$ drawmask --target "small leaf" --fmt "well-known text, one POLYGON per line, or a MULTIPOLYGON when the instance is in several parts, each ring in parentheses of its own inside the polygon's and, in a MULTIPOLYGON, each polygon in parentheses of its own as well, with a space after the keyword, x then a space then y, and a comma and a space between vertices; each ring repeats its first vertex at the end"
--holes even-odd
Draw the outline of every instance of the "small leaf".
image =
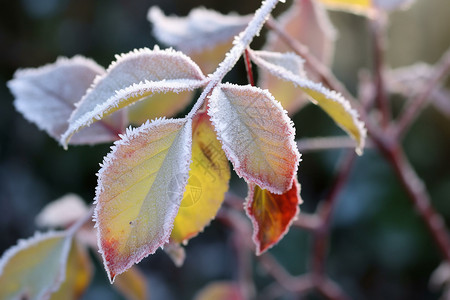
POLYGON ((36 224, 40 227, 47 227, 54 228, 59 227, 66 228, 84 216, 88 213, 89 209, 85 203, 78 195, 72 194, 68 194, 46 205, 38 215, 36 218, 36 224))
POLYGON ((184 247, 177 243, 170 242, 164 246, 164 251, 171 259, 175 265, 175 266, 180 267, 184 264, 185 259, 186 255, 184 247))
MULTIPOLYGON (((307 95, 311 97, 313 103, 318 105, 345 131, 356 141, 356 152, 361 155, 363 150, 366 136, 366 131, 363 124, 358 118, 358 113, 351 107, 350 103, 339 94, 324 87, 319 83, 313 82, 304 77, 302 73, 294 73, 292 69, 285 68, 284 65, 277 64, 266 58, 273 56, 278 56, 283 54, 263 51, 250 51, 250 55, 253 61, 259 66, 274 75, 282 79, 289 81, 304 91, 307 95)), ((284 54, 285 55, 294 56, 296 54, 284 54)))
POLYGON ((95 219, 98 232, 100 250, 108 276, 112 282, 117 275, 125 271, 133 265, 154 252, 168 241, 187 183, 191 153, 192 132, 190 119, 159 119, 152 122, 148 122, 138 128, 131 130, 116 143, 111 152, 107 155, 99 172, 96 199, 95 219))
POLYGON ((193 130, 192 161, 189 173, 189 178, 177 217, 175 218, 174 227, 171 234, 171 241, 177 243, 185 243, 191 238, 195 236, 207 226, 217 213, 224 199, 230 177, 230 171, 228 161, 222 149, 219 141, 206 113, 200 113, 193 119, 193 130))
POLYGON ((146 276, 136 267, 138 266, 133 266, 121 275, 122 276, 117 277, 113 286, 128 300, 145 300, 149 299, 149 295, 146 276))
POLYGON ((93 270, 90 258, 86 248, 75 240, 74 241, 71 247, 67 264, 65 280, 60 287, 57 292, 53 293, 50 300, 60 300, 58 299, 73 300, 80 299, 83 294, 91 282, 93 270))
POLYGON ((258 256, 273 246, 278 243, 287 232, 291 224, 297 216, 299 212, 298 205, 302 203, 300 196, 300 186, 295 178, 290 190, 280 195, 272 193, 257 186, 250 184, 245 206, 246 211, 252 222, 253 226, 253 240, 257 246, 256 253, 258 256))
POLYGON ((93 85, 80 102, 77 108, 70 117, 68 129, 61 138, 61 144, 66 145, 72 135, 80 129, 128 105, 145 98, 155 93, 180 92, 195 89, 204 85, 207 81, 198 66, 187 56, 171 49, 161 50, 156 45, 154 50, 143 48, 117 57, 117 61, 112 63, 104 76, 96 78, 93 85))
POLYGON ((296 173, 300 157, 294 141, 295 130, 292 123, 279 103, 265 90, 250 86, 240 86, 226 83, 218 85, 213 91, 209 99, 209 106, 208 113, 214 126, 223 149, 238 175, 245 178, 247 182, 255 183, 275 193, 282 193, 290 188, 293 179, 296 173))
POLYGON ((52 293, 58 290, 65 278, 67 259, 71 243, 71 239, 66 237, 65 232, 49 232, 44 234, 37 233, 32 237, 26 240, 20 240, 18 244, 12 247, 5 252, 0 260, 0 299, 4 300, 13 299, 49 299, 52 293))
POLYGON ((188 17, 166 16, 158 7, 154 6, 149 9, 147 19, 153 23, 153 33, 158 40, 183 52, 189 54, 201 52, 206 49, 212 49, 217 45, 228 41, 245 29, 252 16, 251 15, 241 16, 235 14, 223 15, 216 11, 203 8, 196 8, 190 11, 188 17))
POLYGON ((217 281, 209 284, 203 288, 195 295, 194 300, 242 300, 245 298, 241 294, 239 287, 235 283, 231 282, 221 281, 217 281))
MULTIPOLYGON (((96 76, 104 74, 105 70, 93 61, 80 56, 69 59, 65 58, 60 58, 54 63, 39 68, 20 70, 15 73, 13 79, 8 82, 8 86, 15 97, 14 105, 28 120, 36 124, 40 129, 45 131, 52 137, 59 140, 62 133, 68 129, 68 120, 71 114, 75 109, 75 105, 87 91, 96 76)), ((87 129, 74 136, 70 144, 93 144, 112 141, 117 138, 116 132, 121 132, 122 116, 117 114, 110 118, 87 129)))

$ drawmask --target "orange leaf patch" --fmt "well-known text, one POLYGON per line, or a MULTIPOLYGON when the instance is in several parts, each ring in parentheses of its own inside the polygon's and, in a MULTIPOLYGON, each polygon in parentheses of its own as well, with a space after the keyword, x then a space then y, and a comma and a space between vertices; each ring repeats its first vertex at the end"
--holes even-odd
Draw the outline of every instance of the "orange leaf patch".
POLYGON ((298 205, 302 203, 300 196, 300 186, 296 178, 294 180, 291 189, 280 195, 272 193, 267 190, 262 189, 258 186, 253 184, 249 184, 249 191, 245 209, 253 224, 253 240, 257 246, 256 253, 258 256, 277 243, 287 232, 291 224, 300 211, 298 205))

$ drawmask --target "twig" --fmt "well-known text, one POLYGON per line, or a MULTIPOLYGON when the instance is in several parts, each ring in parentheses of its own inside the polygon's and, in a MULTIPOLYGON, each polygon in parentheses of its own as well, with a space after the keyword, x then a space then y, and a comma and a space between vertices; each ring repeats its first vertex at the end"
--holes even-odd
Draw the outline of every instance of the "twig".
POLYGON ((408 129, 415 120, 419 114, 424 105, 435 88, 450 72, 450 49, 448 49, 437 64, 435 66, 435 71, 433 75, 429 80, 423 92, 418 95, 412 101, 408 101, 403 111, 399 117, 397 122, 396 129, 396 138, 401 139, 408 129))
POLYGON ((292 225, 310 231, 314 231, 318 229, 321 224, 322 223, 320 218, 315 214, 311 214, 301 213, 298 218, 298 219, 294 221, 292 225))
POLYGON ((328 238, 330 227, 331 217, 335 207, 337 197, 348 178, 350 174, 356 155, 353 151, 349 151, 339 165, 338 172, 335 177, 334 182, 318 213, 320 218, 322 221, 321 226, 315 231, 313 236, 312 267, 313 278, 316 286, 321 286, 326 279, 325 266, 326 257, 328 245, 328 238))
POLYGON ((304 293, 314 288, 313 282, 310 276, 306 275, 295 277, 286 272, 285 268, 279 264, 276 260, 271 254, 267 252, 257 258, 263 268, 284 288, 289 291, 297 293, 304 293))
POLYGON ((317 288, 318 290, 321 294, 329 299, 338 300, 345 300, 350 299, 336 283, 331 280, 327 279, 326 278, 317 288))
MULTIPOLYGON (((343 136, 338 136, 336 137, 330 137, 308 138, 304 138, 297 141, 297 146, 300 152, 303 153, 318 151, 323 150, 328 150, 350 148, 355 148, 355 141, 349 137, 343 136)), ((369 141, 364 147, 371 147, 372 145, 369 141)))
POLYGON ((373 40, 374 60, 375 85, 376 97, 376 102, 381 113, 381 122, 384 128, 387 127, 391 119, 391 115, 390 111, 388 98, 384 80, 384 52, 385 48, 384 41, 384 29, 385 25, 384 14, 383 16, 380 11, 377 18, 369 19, 372 36, 373 40))
POLYGON ((249 57, 249 53, 248 48, 246 48, 244 53, 245 69, 246 67, 247 76, 249 83, 251 86, 255 86, 255 83, 252 68, 251 61, 249 57))

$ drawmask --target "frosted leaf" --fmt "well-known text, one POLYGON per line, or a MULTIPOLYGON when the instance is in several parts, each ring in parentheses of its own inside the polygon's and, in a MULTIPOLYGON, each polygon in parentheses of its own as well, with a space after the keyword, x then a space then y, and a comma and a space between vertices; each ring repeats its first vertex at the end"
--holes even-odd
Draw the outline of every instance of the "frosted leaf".
MULTIPOLYGON (((309 0, 296 0, 287 11, 277 18, 279 26, 291 37, 309 49, 309 53, 314 56, 325 65, 330 65, 332 61, 336 36, 336 32, 323 5, 319 1, 309 0)), ((259 85, 260 87, 269 89, 273 96, 280 102, 291 116, 300 110, 305 104, 309 103, 304 94, 299 92, 293 85, 274 76, 267 72, 262 72, 259 77, 259 85)), ((263 49, 268 51, 283 52, 291 51, 291 49, 280 37, 275 31, 269 31, 266 44, 263 49)), ((310 71, 306 65, 306 74, 315 74, 310 71)))
MULTIPOLYGON (((334 52, 334 44, 337 34, 326 11, 320 1, 308 0, 296 0, 288 10, 277 18, 279 24, 282 29, 294 39, 307 47, 312 55, 314 55, 318 60, 327 65, 331 63, 334 52)), ((269 51, 284 52, 289 51, 292 49, 282 41, 276 32, 271 31, 268 33, 267 42, 263 49, 269 51)))
POLYGON ((85 203, 78 195, 74 194, 68 194, 46 205, 38 215, 36 218, 36 224, 40 227, 59 227, 66 228, 77 221, 83 217, 88 213, 89 209, 85 203))
POLYGON ((95 201, 96 205, 95 214, 96 227, 98 231, 98 244, 110 281, 114 281, 115 276, 125 271, 148 255, 153 253, 167 242, 172 231, 173 223, 178 211, 188 179, 189 167, 191 157, 192 127, 190 119, 158 119, 152 122, 148 122, 137 128, 128 130, 125 136, 115 144, 112 150, 105 158, 98 175, 98 182, 95 201))
POLYGON ((223 15, 215 11, 204 8, 194 8, 187 17, 165 16, 159 7, 154 6, 149 9, 148 14, 148 20, 153 23, 153 33, 157 39, 167 45, 172 46, 188 54, 212 48, 218 44, 226 42, 245 29, 248 23, 251 19, 251 15, 241 16, 234 14, 223 15))
POLYGON ((67 237, 65 232, 49 232, 44 234, 37 233, 31 238, 24 240, 19 240, 18 244, 10 248, 5 252, 0 260, 0 299, 49 299, 52 293, 58 290, 61 284, 65 280, 67 259, 72 239, 67 237))
POLYGON ((351 107, 350 103, 339 94, 324 87, 320 84, 309 80, 300 73, 295 73, 290 70, 283 67, 283 65, 278 65, 269 60, 264 59, 268 55, 275 55, 273 54, 269 54, 265 51, 250 51, 251 59, 259 66, 274 75, 284 80, 289 81, 301 89, 311 98, 313 103, 318 105, 345 131, 356 141, 356 152, 361 155, 363 150, 366 136, 366 131, 363 123, 359 120, 358 113, 351 107))
POLYGON ((240 86, 226 83, 218 85, 213 91, 209 99, 208 113, 224 150, 228 158, 232 163, 237 174, 248 182, 254 183, 274 193, 281 194, 290 188, 300 159, 300 155, 294 142, 295 130, 292 123, 281 106, 271 95, 267 90, 262 90, 256 87, 248 86, 240 86))
POLYGON ((106 74, 96 78, 90 90, 84 95, 77 108, 70 117, 68 129, 61 138, 61 144, 66 145, 72 135, 80 129, 128 105, 145 98, 155 93, 179 92, 189 90, 193 90, 206 84, 207 80, 197 65, 187 56, 171 49, 161 50, 157 47, 152 50, 145 48, 117 56, 117 61, 113 62, 108 69, 106 74))
MULTIPOLYGON (((14 104, 17 110, 23 114, 28 120, 36 124, 40 129, 45 131, 52 137, 59 141, 61 135, 68 127, 68 120, 71 114, 75 109, 75 105, 87 91, 96 76, 104 74, 105 70, 93 61, 80 56, 69 58, 60 58, 54 63, 39 68, 19 70, 14 74, 14 78, 8 82, 8 86, 15 98, 14 104)), ((83 131, 73 137, 71 144, 92 144, 112 141, 117 138, 116 132, 121 131, 122 124, 120 115, 117 114, 83 131)))

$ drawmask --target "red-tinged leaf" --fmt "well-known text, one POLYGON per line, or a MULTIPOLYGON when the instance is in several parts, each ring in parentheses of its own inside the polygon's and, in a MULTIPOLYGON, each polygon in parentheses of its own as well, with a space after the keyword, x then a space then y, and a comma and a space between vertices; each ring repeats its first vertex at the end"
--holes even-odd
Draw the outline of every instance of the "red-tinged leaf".
POLYGON ((209 284, 203 288, 195 295, 194 300, 244 300, 238 285, 232 282, 220 281, 216 281, 218 282, 213 282, 209 284))
POLYGON ((238 175, 245 178, 247 182, 255 183, 272 192, 280 194, 289 189, 296 172, 300 157, 294 140, 295 130, 291 121, 281 106, 271 95, 267 90, 262 90, 256 87, 248 86, 239 86, 231 84, 220 84, 213 91, 209 99, 208 113, 214 126, 223 149, 238 175))
POLYGON ((295 178, 290 190, 280 195, 274 194, 255 185, 249 184, 249 190, 245 206, 246 211, 252 222, 253 226, 253 239, 257 247, 256 254, 259 255, 273 246, 278 243, 287 232, 291 224, 297 216, 299 212, 299 206, 302 202, 300 195, 300 186, 295 178))
MULTIPOLYGON (((96 78, 93 85, 83 97, 78 106, 69 119, 69 126, 61 138, 61 145, 66 146, 72 135, 82 128, 87 126, 124 107, 157 93, 191 91, 206 84, 207 80, 197 65, 187 56, 171 49, 161 50, 156 46, 153 50, 145 48, 118 56, 116 61, 111 64, 105 75, 96 78)), ((168 113, 173 113, 173 107, 164 105, 168 113)))
POLYGON ((80 299, 88 287, 91 281, 93 273, 93 267, 87 249, 76 240, 75 239, 70 250, 66 270, 66 276, 64 281, 57 292, 53 293, 50 300, 58 300, 62 299, 67 300, 73 300, 80 299))
POLYGON ((65 278, 67 259, 72 239, 67 237, 65 232, 50 232, 43 234, 38 233, 26 240, 20 240, 18 244, 9 249, 5 252, 0 260, 0 299, 4 300, 21 299, 49 299, 52 293, 58 290, 65 278))
POLYGON ((145 257, 153 253, 168 241, 183 195, 188 178, 189 167, 191 156, 192 130, 191 119, 160 119, 145 124, 133 130, 128 130, 126 135, 119 141, 115 143, 112 152, 107 155, 98 176, 98 184, 96 192, 96 205, 95 214, 96 226, 98 230, 99 246, 109 278, 113 281, 115 276, 125 271, 145 257))
MULTIPOLYGON (((68 127, 68 120, 75 109, 75 104, 80 101, 96 77, 105 73, 104 69, 91 60, 80 56, 69 58, 60 58, 54 63, 39 68, 20 70, 16 71, 13 79, 8 82, 8 86, 15 97, 14 105, 28 120, 36 124, 40 129, 45 131, 52 137, 58 140, 68 127)), ((117 140, 117 132, 121 132, 123 126, 123 114, 115 114, 92 127, 82 130, 73 137, 70 144, 93 144, 117 140)))

